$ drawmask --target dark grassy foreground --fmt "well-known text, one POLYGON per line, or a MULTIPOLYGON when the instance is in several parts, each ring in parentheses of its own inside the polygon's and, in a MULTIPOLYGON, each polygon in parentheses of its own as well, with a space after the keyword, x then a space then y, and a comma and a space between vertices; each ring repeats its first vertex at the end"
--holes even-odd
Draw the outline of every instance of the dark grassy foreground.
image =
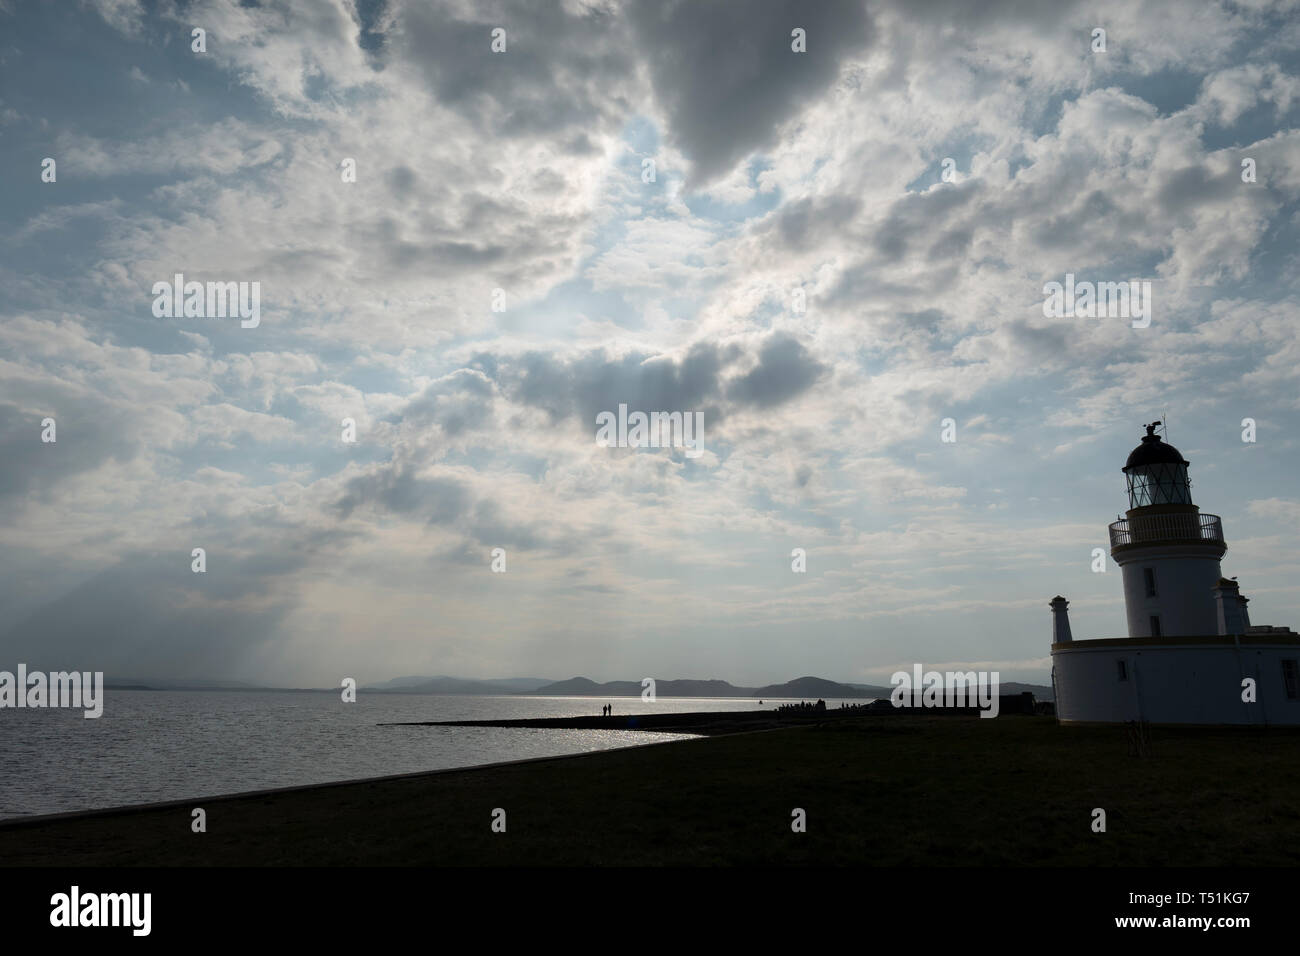
POLYGON ((1061 727, 1047 718, 1011 717, 994 720, 906 716, 690 740, 613 752, 231 799, 196 799, 187 805, 0 827, 0 863, 7 865, 581 864, 1166 865, 1295 865, 1300 845, 1300 732, 1152 729, 1152 757, 1131 757, 1121 728, 1061 727), (191 834, 189 809, 207 809, 208 833, 191 834), (1101 835, 1089 829, 1093 807, 1106 808, 1109 830, 1101 835), (489 831, 493 807, 508 811, 508 833, 489 831), (791 833, 793 807, 807 810, 808 833, 791 833))

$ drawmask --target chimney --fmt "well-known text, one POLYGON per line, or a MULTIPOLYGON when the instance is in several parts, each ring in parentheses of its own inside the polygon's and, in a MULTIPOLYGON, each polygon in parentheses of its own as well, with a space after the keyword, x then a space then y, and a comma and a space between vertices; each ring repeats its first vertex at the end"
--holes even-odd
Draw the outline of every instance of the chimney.
POLYGON ((1068 615, 1068 601, 1063 597, 1059 595, 1048 602, 1053 614, 1052 644, 1072 642, 1072 635, 1068 615))
POLYGON ((1217 611, 1218 633, 1224 635, 1243 634, 1248 624, 1248 618, 1245 612, 1246 599, 1239 594, 1239 587, 1236 581, 1225 578, 1220 578, 1213 590, 1217 611))

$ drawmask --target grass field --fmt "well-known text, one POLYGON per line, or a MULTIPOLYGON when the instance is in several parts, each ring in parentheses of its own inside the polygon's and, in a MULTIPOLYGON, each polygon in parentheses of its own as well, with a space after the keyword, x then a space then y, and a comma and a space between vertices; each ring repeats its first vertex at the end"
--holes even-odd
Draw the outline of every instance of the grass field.
POLYGON ((1293 866, 1300 858, 1300 731, 1152 729, 1150 757, 1131 757, 1122 728, 1062 726, 1048 718, 1006 717, 995 720, 906 716, 690 740, 612 752, 230 799, 197 799, 183 806, 0 827, 0 863, 7 865, 505 865, 760 864, 1192 866, 1293 866), (190 808, 207 811, 207 833, 191 833, 190 808), (491 833, 491 812, 506 809, 507 833, 491 833), (791 832, 791 810, 806 810, 807 833, 791 832), (1106 809, 1107 832, 1092 832, 1092 810, 1106 809))

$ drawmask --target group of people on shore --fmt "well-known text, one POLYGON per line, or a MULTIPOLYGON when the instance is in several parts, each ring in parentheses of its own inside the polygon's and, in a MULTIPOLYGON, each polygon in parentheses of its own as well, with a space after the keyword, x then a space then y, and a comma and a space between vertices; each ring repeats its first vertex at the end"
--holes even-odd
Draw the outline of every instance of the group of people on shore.
POLYGON ((779 706, 776 712, 793 713, 807 713, 824 712, 826 709, 826 704, 824 700, 820 699, 814 703, 807 701, 802 701, 797 704, 792 703, 779 706))

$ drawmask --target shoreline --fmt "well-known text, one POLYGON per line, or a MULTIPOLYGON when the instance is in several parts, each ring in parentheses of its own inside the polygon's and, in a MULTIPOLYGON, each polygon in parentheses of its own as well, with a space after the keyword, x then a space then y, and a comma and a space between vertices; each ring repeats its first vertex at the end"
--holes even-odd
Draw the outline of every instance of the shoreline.
MULTIPOLYGON (((849 711, 833 709, 817 714, 779 713, 775 710, 696 712, 672 712, 644 715, 626 714, 609 717, 555 717, 452 721, 387 721, 376 723, 377 727, 398 727, 417 726, 604 730, 634 733, 676 734, 684 738, 763 732, 813 723, 821 720, 873 716, 860 707, 849 711)), ((197 795, 109 806, 0 817, 0 830, 39 822, 138 812, 267 795, 500 767, 573 757, 583 757, 610 751, 635 749, 661 743, 676 743, 680 740, 658 740, 592 750, 410 771, 223 792, 210 792, 197 795)))
POLYGON ((870 710, 864 706, 851 709, 829 708, 821 711, 783 712, 775 710, 695 712, 676 712, 603 716, 546 717, 462 720, 397 721, 383 722, 378 726, 411 726, 607 730, 694 734, 710 736, 786 728, 833 720, 863 719, 886 714, 883 710, 870 710))
POLYGON ((1300 840, 1300 734, 1281 731, 1152 729, 1150 756, 1134 756, 1122 726, 1061 727, 1054 721, 1026 717, 992 720, 902 714, 891 720, 823 721, 762 731, 721 734, 591 752, 35 818, 0 822, 0 858, 6 866, 658 866, 738 865, 1009 866, 1293 866, 1293 848, 1300 840), (190 812, 197 806, 206 812, 206 832, 193 833, 190 812), (1106 809, 1108 832, 1093 831, 1093 810, 1106 809), (806 830, 791 829, 795 810, 806 812, 806 830), (491 826, 500 810, 506 832, 491 826))
MULTIPOLYGON (((825 717, 781 716, 772 711, 673 713, 650 715, 618 715, 611 717, 536 718, 466 721, 416 721, 382 722, 376 726, 437 726, 560 729, 594 729, 636 732, 681 734, 682 740, 660 740, 595 750, 400 773, 229 792, 88 809, 0 818, 0 831, 41 823, 143 812, 281 794, 510 767, 550 761, 589 757, 605 753, 634 750, 711 736, 770 732, 814 722, 825 717), (689 726, 682 726, 681 718, 690 719, 689 726)), ((859 712, 853 715, 839 714, 840 718, 867 716, 859 712)))
MULTIPOLYGON (((678 744, 697 737, 683 735, 682 740, 661 740, 596 750, 426 770, 257 789, 83 810, 61 811, 53 813, 0 818, 0 836, 6 830, 57 822, 141 813, 229 801, 251 799, 344 787, 372 784, 521 766, 529 764, 597 756, 604 753, 631 751, 663 745, 678 744)), ((405 724, 388 724, 388 726, 401 726, 405 724)))

